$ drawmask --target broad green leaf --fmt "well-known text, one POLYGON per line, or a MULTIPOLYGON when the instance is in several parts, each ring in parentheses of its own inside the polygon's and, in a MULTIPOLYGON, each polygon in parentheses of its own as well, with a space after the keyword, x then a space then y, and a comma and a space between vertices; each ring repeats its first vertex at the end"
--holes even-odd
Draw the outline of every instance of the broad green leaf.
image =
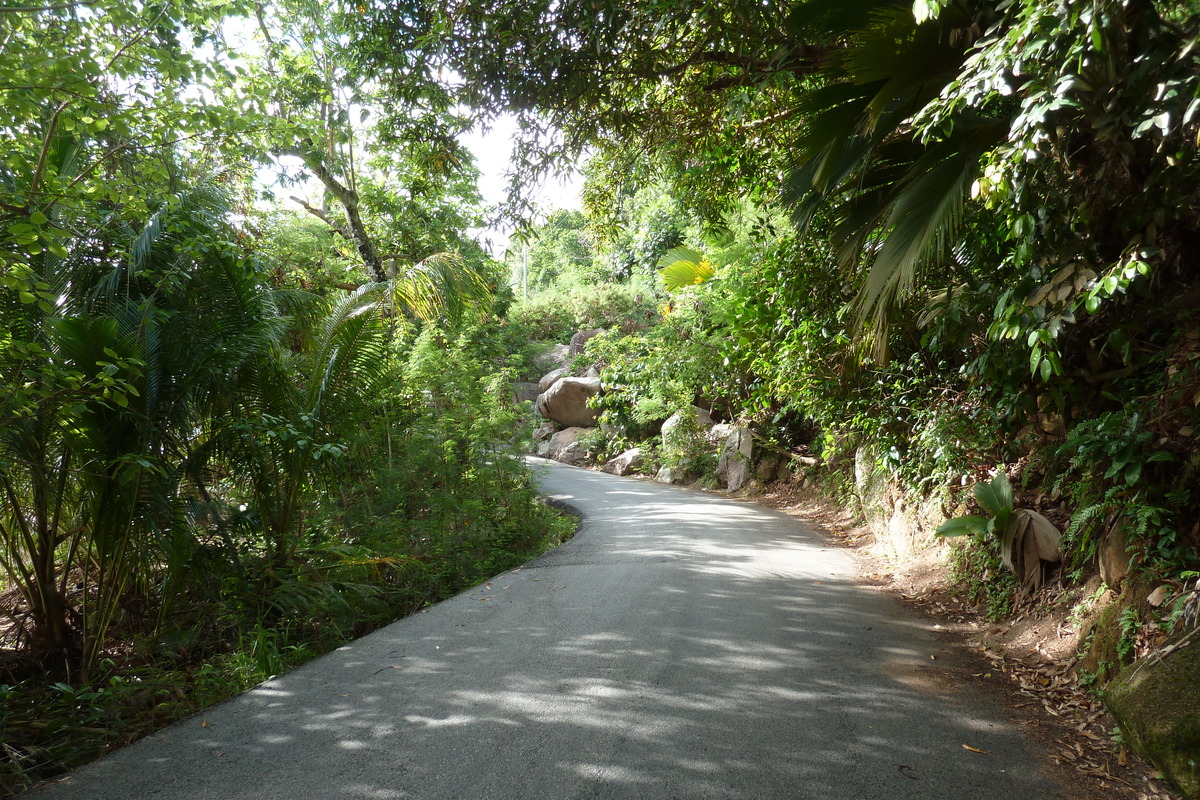
POLYGON ((999 471, 991 482, 981 482, 976 484, 973 490, 973 494, 980 507, 995 517, 1006 510, 1011 512, 1014 504, 1012 488, 1004 471, 999 471))
POLYGON ((936 529, 935 535, 943 537, 953 537, 967 535, 974 535, 980 537, 986 536, 988 531, 988 520, 983 517, 971 515, 949 519, 936 529))
POLYGON ((989 527, 993 533, 1000 531, 1005 530, 1009 524, 1010 519, 1014 511, 1010 508, 1001 508, 993 520, 991 520, 989 527))

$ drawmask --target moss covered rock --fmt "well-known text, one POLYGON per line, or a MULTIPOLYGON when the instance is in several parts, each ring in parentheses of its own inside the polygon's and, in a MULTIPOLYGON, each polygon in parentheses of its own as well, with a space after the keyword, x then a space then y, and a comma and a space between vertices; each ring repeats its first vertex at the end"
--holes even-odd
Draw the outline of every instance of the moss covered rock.
POLYGON ((1158 663, 1140 662, 1127 667, 1106 689, 1105 698, 1109 709, 1119 724, 1127 741, 1138 753, 1152 761, 1186 797, 1200 799, 1200 637, 1195 637, 1158 663))

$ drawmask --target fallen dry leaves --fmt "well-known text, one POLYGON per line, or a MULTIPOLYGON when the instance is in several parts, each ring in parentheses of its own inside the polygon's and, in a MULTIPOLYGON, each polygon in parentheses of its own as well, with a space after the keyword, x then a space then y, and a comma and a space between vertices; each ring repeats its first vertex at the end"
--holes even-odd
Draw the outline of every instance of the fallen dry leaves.
MULTIPOLYGON (((1098 698, 1081 686, 1076 658, 1065 662, 1055 660, 1039 647, 1030 648, 1027 653, 1020 654, 981 643, 976 650, 992 664, 992 671, 973 674, 975 678, 990 679, 996 674, 1007 676, 1014 684, 1018 701, 1009 703, 1016 708, 1040 707, 1043 712, 1061 723, 1065 734, 1053 740, 1049 758, 1097 781, 1100 786, 1136 800, 1176 800, 1174 796, 1162 782, 1151 778, 1152 771, 1136 763, 1124 747, 1116 744, 1112 732, 1116 726, 1098 698)), ((937 590, 917 595, 899 594, 905 600, 932 615, 960 623, 971 623, 977 615, 955 598, 942 598, 937 590)))

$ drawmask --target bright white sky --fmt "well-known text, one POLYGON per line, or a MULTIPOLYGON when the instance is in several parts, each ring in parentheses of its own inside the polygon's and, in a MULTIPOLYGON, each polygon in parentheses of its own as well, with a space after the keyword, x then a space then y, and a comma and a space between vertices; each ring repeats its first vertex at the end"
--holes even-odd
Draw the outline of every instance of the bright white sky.
MULTIPOLYGON (((508 174, 511 169, 512 142, 517 129, 514 117, 505 115, 495 120, 486 134, 477 127, 460 140, 475 156, 480 172, 479 188, 486 205, 493 206, 505 201, 508 188, 508 174)), ((542 211, 547 213, 559 209, 581 209, 580 197, 583 184, 583 175, 576 170, 566 175, 548 178, 538 189, 531 201, 542 211)), ((507 246, 509 231, 488 229, 480 232, 481 241, 490 241, 492 256, 501 259, 507 246)))

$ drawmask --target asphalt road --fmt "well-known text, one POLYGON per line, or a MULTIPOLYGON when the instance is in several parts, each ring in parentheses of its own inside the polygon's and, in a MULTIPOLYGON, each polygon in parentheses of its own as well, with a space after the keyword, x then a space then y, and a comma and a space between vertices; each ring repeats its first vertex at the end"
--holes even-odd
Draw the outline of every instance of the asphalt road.
POLYGON ((1057 796, 1057 786, 1039 773, 1028 742, 989 700, 939 678, 941 644, 926 622, 879 594, 853 585, 850 558, 782 514, 714 496, 541 462, 543 491, 581 512, 584 522, 574 540, 536 561, 382 630, 78 771, 63 782, 26 796, 31 800, 329 798, 362 800, 512 798, 715 798, 1011 800, 1057 796))

